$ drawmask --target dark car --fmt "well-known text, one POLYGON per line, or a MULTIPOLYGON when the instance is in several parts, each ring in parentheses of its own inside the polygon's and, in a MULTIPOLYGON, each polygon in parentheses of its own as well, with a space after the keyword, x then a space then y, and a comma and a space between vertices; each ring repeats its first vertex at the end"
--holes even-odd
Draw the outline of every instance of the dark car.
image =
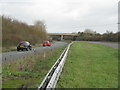
POLYGON ((32 50, 32 46, 29 42, 25 41, 18 43, 17 47, 17 51, 22 50, 23 51, 24 50, 29 51, 27 50, 32 50))
POLYGON ((51 46, 51 43, 48 41, 44 41, 43 44, 43 46, 51 46))

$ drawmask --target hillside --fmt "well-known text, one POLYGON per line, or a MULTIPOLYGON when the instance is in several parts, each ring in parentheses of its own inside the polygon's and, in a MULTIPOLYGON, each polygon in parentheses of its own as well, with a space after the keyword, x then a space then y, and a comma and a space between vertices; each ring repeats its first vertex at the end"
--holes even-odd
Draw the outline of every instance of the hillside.
POLYGON ((46 30, 44 25, 44 29, 41 25, 39 26, 35 25, 31 26, 17 20, 14 20, 8 17, 2 16, 2 47, 10 47, 14 46, 18 44, 18 42, 23 41, 28 41, 33 44, 37 43, 41 43, 42 42, 47 38, 47 35, 46 30))

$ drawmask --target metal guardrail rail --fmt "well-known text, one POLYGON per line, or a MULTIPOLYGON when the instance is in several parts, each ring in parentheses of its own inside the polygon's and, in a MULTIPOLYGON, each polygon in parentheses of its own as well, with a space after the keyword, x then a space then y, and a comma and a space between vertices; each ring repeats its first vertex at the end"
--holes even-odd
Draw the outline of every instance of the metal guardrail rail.
POLYGON ((57 81, 58 80, 61 73, 62 69, 64 66, 65 61, 70 47, 72 44, 71 42, 64 50, 58 59, 55 63, 47 74, 38 88, 38 90, 44 90, 48 89, 46 90, 50 89, 54 89, 56 85, 57 81))

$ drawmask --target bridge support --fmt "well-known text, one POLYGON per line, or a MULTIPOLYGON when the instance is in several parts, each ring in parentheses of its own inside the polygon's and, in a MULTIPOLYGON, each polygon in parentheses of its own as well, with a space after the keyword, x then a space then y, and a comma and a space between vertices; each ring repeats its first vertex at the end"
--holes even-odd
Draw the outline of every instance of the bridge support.
POLYGON ((63 35, 61 35, 61 40, 63 40, 63 35))

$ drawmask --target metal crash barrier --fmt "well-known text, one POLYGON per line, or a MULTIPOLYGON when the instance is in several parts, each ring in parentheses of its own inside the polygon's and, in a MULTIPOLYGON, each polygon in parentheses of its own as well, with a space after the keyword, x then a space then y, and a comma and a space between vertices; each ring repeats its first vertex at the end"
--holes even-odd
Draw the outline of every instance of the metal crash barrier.
POLYGON ((72 44, 71 42, 64 50, 58 59, 55 63, 47 74, 38 88, 38 90, 47 90, 45 89, 49 90, 50 88, 50 90, 55 88, 56 85, 62 70, 64 66, 65 61, 70 47, 72 44))

